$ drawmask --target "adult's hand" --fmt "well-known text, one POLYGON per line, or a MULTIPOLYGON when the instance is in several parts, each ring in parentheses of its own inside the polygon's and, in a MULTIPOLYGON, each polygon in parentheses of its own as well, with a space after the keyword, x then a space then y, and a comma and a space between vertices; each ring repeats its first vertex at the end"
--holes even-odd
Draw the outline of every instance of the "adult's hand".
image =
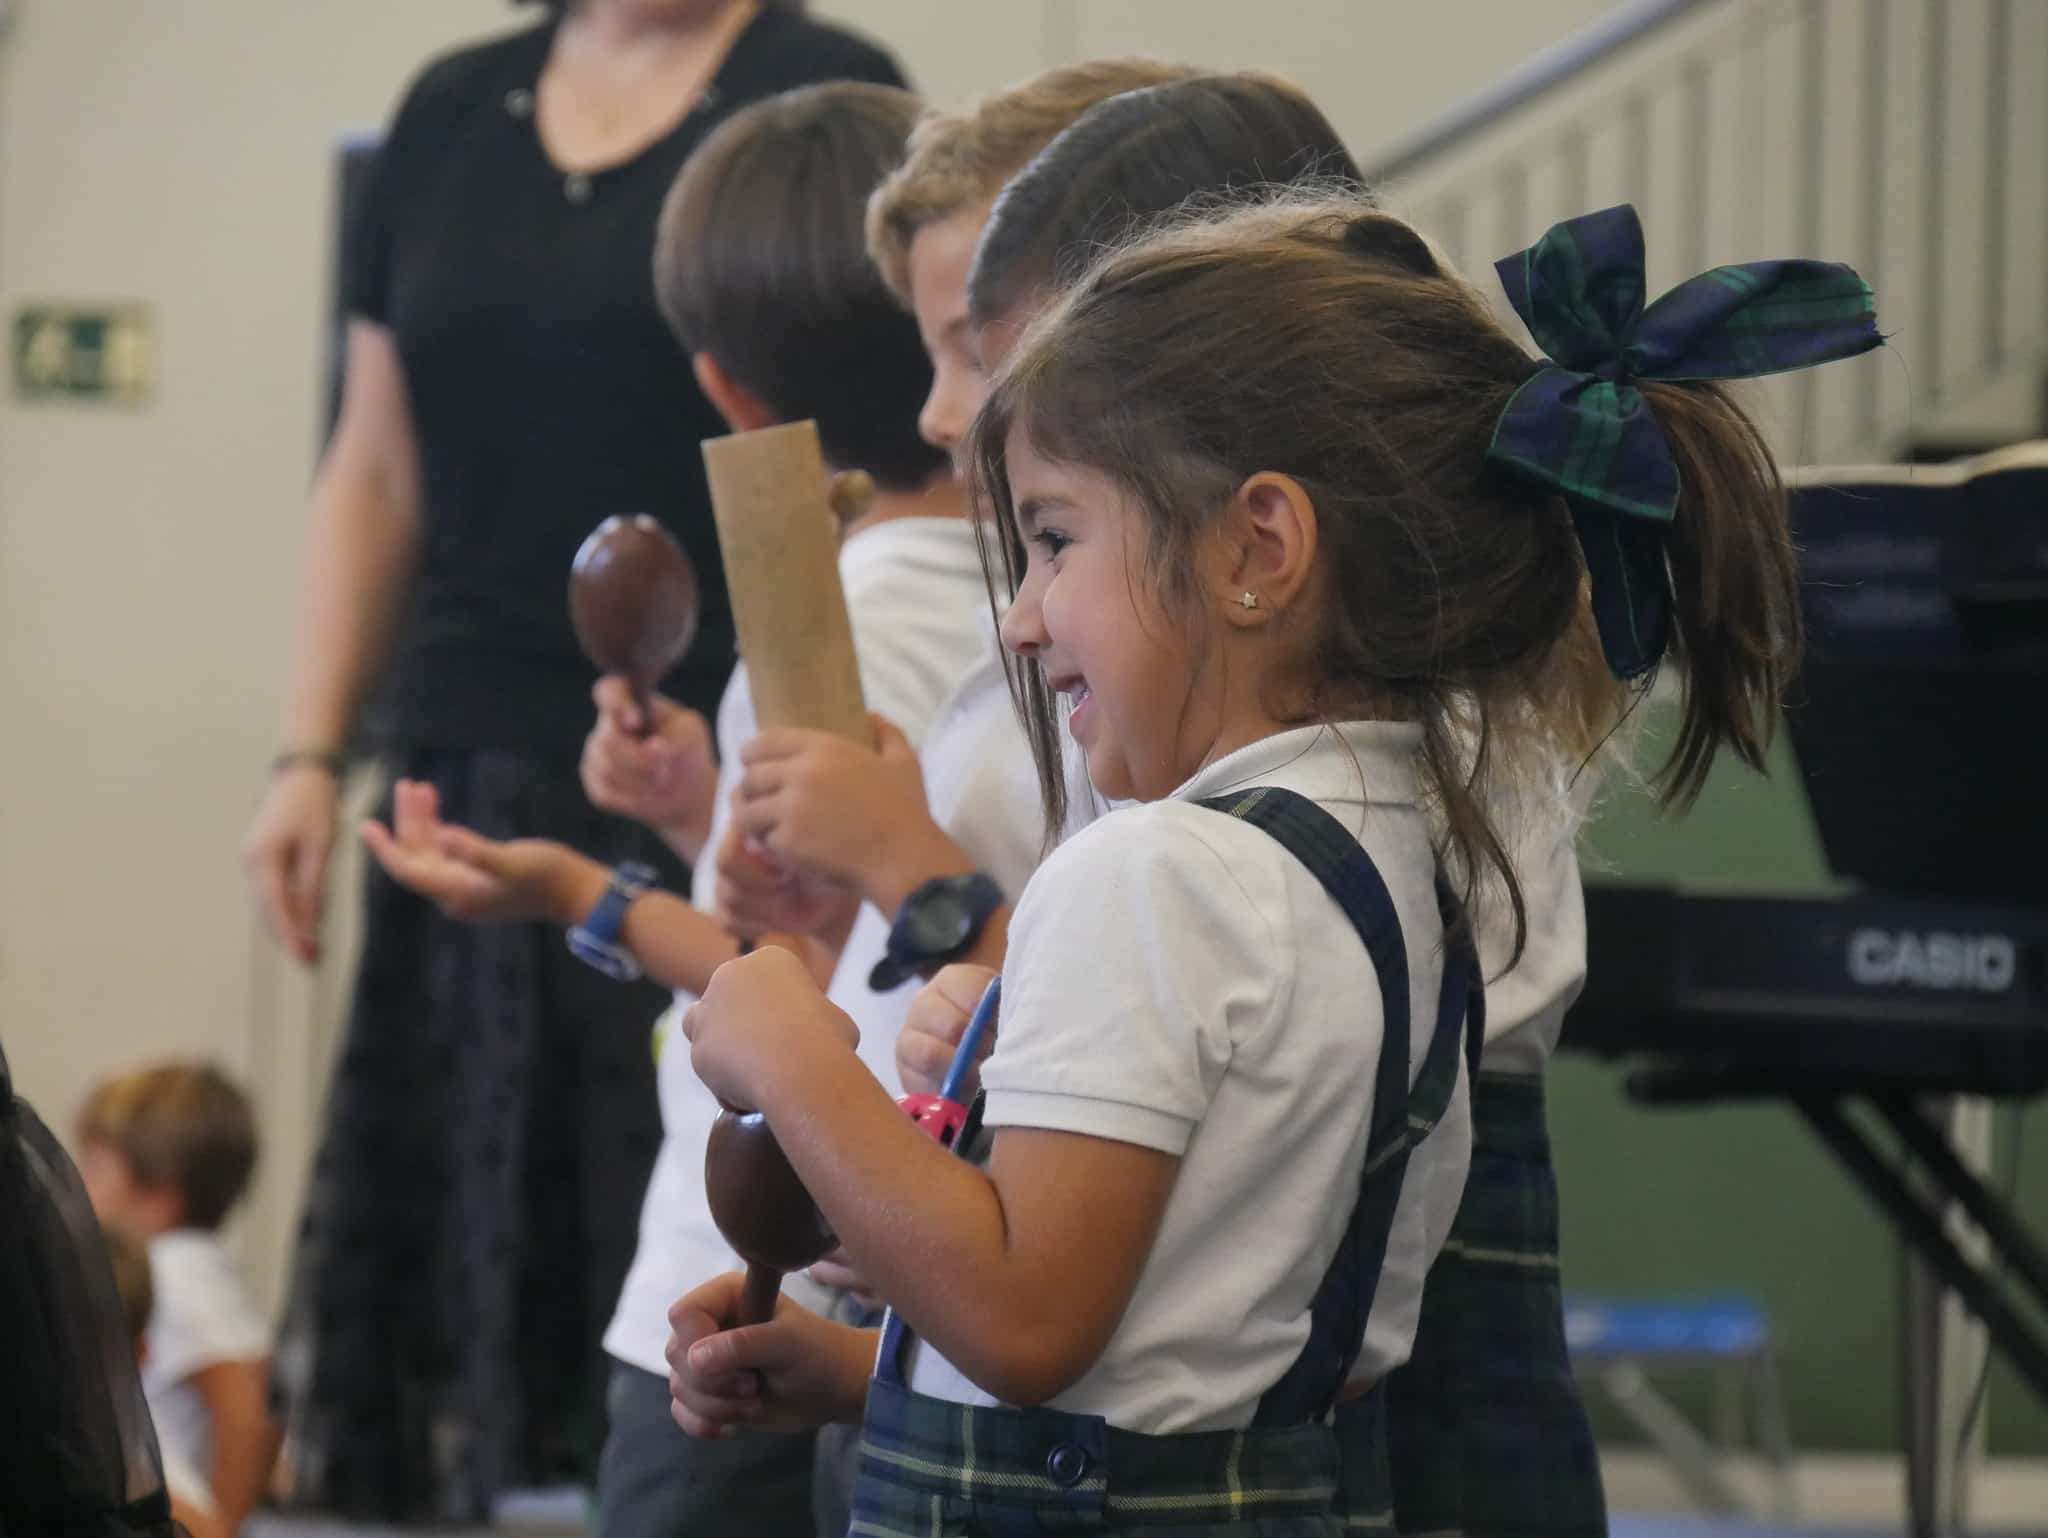
POLYGON ((310 965, 318 960, 326 880, 335 841, 339 788, 335 775, 325 766, 307 763, 284 767, 274 775, 242 844, 242 862, 255 905, 273 936, 300 963, 310 965))

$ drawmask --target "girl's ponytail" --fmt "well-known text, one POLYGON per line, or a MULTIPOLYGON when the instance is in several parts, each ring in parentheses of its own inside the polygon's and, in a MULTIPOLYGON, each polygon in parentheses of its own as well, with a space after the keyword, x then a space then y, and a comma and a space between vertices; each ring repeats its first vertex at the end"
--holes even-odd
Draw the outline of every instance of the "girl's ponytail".
POLYGON ((1655 779, 1666 803, 1688 806, 1703 787, 1717 747, 1725 744, 1746 764, 1760 771, 1777 725, 1779 704, 1798 666, 1802 643, 1797 557, 1787 521, 1786 495, 1775 464, 1755 426, 1718 385, 1647 385, 1644 390, 1677 464, 1681 490, 1667 544, 1673 624, 1669 649, 1682 668, 1680 728, 1670 753, 1655 779))
POLYGON ((1779 474, 1756 428, 1715 381, 1765 375, 1855 355, 1880 345, 1869 288, 1849 267, 1809 261, 1775 261, 1716 268, 1646 306, 1642 232, 1633 209, 1624 205, 1555 225, 1537 244, 1495 264, 1508 298, 1548 356, 1511 396, 1494 429, 1487 458, 1513 475, 1563 496, 1577 530, 1600 647, 1616 680, 1647 676, 1669 652, 1685 667, 1681 731, 1657 779, 1666 802, 1687 804, 1699 793, 1720 745, 1761 769, 1776 723, 1778 704, 1798 661, 1801 635, 1796 561, 1779 474))

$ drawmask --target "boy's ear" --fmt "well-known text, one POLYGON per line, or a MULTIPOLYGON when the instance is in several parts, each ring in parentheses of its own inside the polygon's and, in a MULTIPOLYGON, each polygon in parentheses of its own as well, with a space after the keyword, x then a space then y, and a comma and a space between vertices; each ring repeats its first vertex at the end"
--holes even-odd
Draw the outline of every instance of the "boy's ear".
POLYGON ((184 1226, 188 1220, 187 1204, 183 1191, 170 1182, 144 1184, 137 1182, 134 1196, 138 1219, 150 1234, 169 1232, 184 1226))
POLYGON ((692 369, 700 390, 735 433, 752 431, 781 424, 782 418, 752 391, 732 377, 711 353, 700 351, 692 354, 692 369))

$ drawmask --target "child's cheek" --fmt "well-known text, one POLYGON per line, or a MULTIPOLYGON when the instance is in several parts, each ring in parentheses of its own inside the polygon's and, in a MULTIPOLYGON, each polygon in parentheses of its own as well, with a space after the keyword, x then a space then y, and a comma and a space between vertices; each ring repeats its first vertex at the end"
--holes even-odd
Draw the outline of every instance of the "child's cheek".
POLYGON ((1040 596, 1041 621, 1049 639, 1063 648, 1071 648, 1081 643, 1085 638, 1075 612, 1076 606, 1072 596, 1080 584, 1069 578, 1063 569, 1049 569, 1040 596))

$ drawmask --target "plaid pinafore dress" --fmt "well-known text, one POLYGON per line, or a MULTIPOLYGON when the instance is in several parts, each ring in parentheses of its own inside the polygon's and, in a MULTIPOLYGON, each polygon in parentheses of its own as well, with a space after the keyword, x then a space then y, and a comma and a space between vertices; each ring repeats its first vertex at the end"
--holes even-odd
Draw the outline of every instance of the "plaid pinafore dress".
POLYGON ((1385 1024, 1366 1156, 1345 1234, 1310 1305, 1310 1338, 1293 1365, 1262 1397, 1249 1428, 1162 1436, 1123 1431, 1099 1417, 1052 1410, 973 1406, 917 1394, 903 1381, 899 1325, 887 1331, 868 1397, 850 1533, 858 1538, 938 1538, 942 1535, 1145 1532, 1149 1538, 1251 1538, 1391 1529, 1382 1385, 1342 1407, 1337 1427, 1332 1409, 1360 1350, 1411 1149, 1435 1126, 1455 1092, 1462 1046, 1477 1038, 1463 1027, 1483 1009, 1477 960, 1447 887, 1438 883, 1449 943, 1435 1033, 1414 1087, 1409 1084, 1410 998, 1406 945, 1388 888, 1368 856, 1342 824, 1307 798, 1269 786, 1200 804, 1257 825, 1302 860, 1341 907, 1375 963, 1385 1024))

